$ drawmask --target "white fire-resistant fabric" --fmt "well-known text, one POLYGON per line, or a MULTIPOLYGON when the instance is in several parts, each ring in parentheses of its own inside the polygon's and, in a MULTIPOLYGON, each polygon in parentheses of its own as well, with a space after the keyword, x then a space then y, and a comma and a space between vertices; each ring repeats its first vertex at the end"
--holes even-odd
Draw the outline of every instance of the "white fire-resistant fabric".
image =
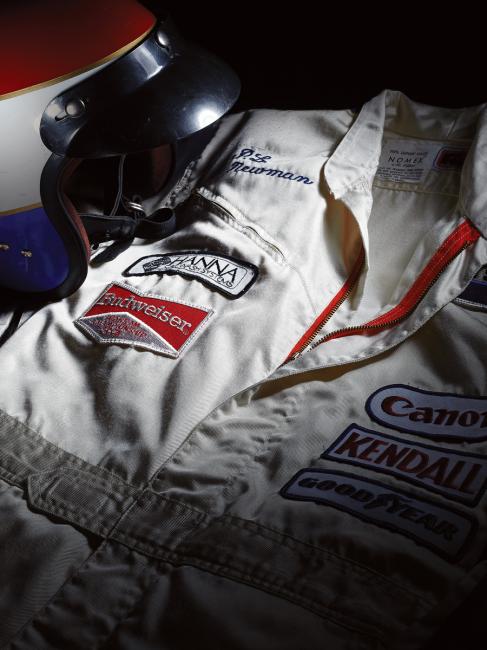
MULTIPOLYGON (((16 623, 16 648, 111 647, 183 648, 169 627, 172 598, 206 613, 198 625, 214 629, 217 646, 300 648, 312 642, 335 648, 415 648, 425 641, 485 575, 485 496, 476 504, 459 503, 428 478, 411 480, 320 455, 351 425, 441 449, 437 453, 485 454, 485 442, 467 437, 473 415, 463 416, 466 437, 448 441, 397 430, 374 421, 366 408, 367 399, 386 385, 402 385, 445 395, 442 408, 451 410, 451 395, 486 396, 485 315, 450 304, 487 259, 487 190, 487 113, 485 107, 453 110, 422 106, 394 91, 385 91, 354 114, 349 111, 253 111, 228 117, 180 190, 179 231, 160 243, 138 241, 115 260, 92 268, 79 292, 34 314, 0 350, 0 401, 4 480, 27 490, 31 508, 73 524, 73 540, 65 541, 66 548, 79 548, 72 582, 39 555, 40 571, 49 570, 60 591, 33 594, 16 623), (111 282, 123 282, 137 290, 214 309, 215 313, 202 333, 177 360, 130 346, 98 344, 73 325, 111 282), (448 264, 410 315, 399 323, 369 336, 351 336, 330 340, 285 364, 289 353, 345 282, 364 246, 366 263, 355 289, 323 328, 322 334, 367 322, 397 306, 443 242, 468 218, 481 236, 448 264), (216 251, 256 265, 260 274, 244 296, 233 299, 193 278, 176 275, 123 277, 121 273, 143 256, 183 250, 216 251), (396 511, 365 518, 345 507, 290 498, 298 493, 293 477, 307 468, 351 475, 345 481, 372 480, 377 488, 400 499, 396 511), (402 170, 395 181, 386 180, 381 153, 399 145, 430 153, 416 183, 402 170), (433 164, 442 148, 469 151, 462 170, 433 164), (110 540, 82 567, 90 546, 78 529, 110 540), (432 509, 457 523, 445 532, 431 524, 432 509), (276 626, 277 618, 293 617, 294 638, 288 625, 276 626)), ((18 541, 30 533, 19 526, 18 541)))

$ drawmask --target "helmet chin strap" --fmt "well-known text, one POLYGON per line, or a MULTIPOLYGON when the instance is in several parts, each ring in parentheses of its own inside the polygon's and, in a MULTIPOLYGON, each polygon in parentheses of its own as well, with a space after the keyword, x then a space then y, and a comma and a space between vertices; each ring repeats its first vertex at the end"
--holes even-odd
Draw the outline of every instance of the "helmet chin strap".
POLYGON ((118 184, 117 195, 112 209, 109 214, 79 213, 93 249, 96 250, 101 242, 113 241, 112 245, 94 258, 93 262, 97 265, 111 260, 129 247, 136 236, 147 239, 162 239, 174 233, 176 228, 176 219, 174 211, 169 208, 160 208, 150 215, 146 214, 142 206, 136 199, 140 200, 138 196, 134 196, 130 201, 123 193, 123 179, 126 154, 120 156, 118 170, 118 184), (128 214, 117 214, 120 210, 120 204, 128 214))
MULTIPOLYGON (((94 257, 91 264, 97 266, 115 259, 120 253, 129 248, 134 238, 139 237, 147 239, 161 239, 173 233, 176 228, 176 217, 174 211, 169 208, 163 208, 156 210, 152 215, 147 215, 135 195, 131 201, 123 195, 123 180, 125 155, 121 155, 119 161, 118 172, 117 195, 113 206, 108 214, 79 213, 93 250, 97 249, 100 243, 108 241, 114 242, 94 257), (120 205, 128 214, 119 215, 120 205)), ((9 291, 3 291, 3 311, 9 314, 9 323, 0 335, 0 347, 16 332, 24 313, 35 311, 45 303, 30 293, 24 296, 15 294, 9 295, 9 291)))
MULTIPOLYGON (((129 199, 123 195, 124 166, 127 155, 123 154, 119 157, 117 194, 113 207, 108 214, 96 214, 83 212, 80 216, 92 246, 95 250, 101 242, 114 241, 111 246, 103 251, 93 259, 92 263, 101 264, 113 259, 124 250, 129 247, 135 237, 147 239, 162 239, 174 233, 176 229, 176 217, 174 211, 169 208, 161 208, 149 215, 146 214, 136 195, 129 199), (128 214, 122 215, 118 214, 120 207, 120 203, 128 214)), ((219 126, 217 122, 196 133, 187 142, 179 141, 172 144, 172 162, 171 167, 164 181, 164 185, 168 190, 168 194, 176 186, 190 163, 198 159, 201 153, 213 136, 219 126)))

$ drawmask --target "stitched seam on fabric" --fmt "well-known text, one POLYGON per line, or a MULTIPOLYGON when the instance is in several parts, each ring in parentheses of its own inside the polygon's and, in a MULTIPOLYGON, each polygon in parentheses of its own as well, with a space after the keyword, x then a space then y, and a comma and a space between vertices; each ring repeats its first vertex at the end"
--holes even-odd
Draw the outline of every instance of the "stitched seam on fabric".
MULTIPOLYGON (((158 557, 158 549, 163 548, 170 552, 170 547, 160 544, 157 545, 151 540, 146 537, 140 537, 133 530, 129 532, 124 532, 124 530, 119 528, 125 518, 130 516, 130 512, 133 510, 137 511, 137 507, 139 504, 139 498, 136 494, 133 501, 121 514, 117 521, 109 531, 108 536, 120 541, 125 540, 125 544, 133 549, 133 541, 141 543, 143 548, 147 547, 148 553, 152 553, 152 555, 158 557)), ((198 519, 195 523, 196 526, 199 526, 203 520, 208 518, 208 514, 181 503, 174 500, 163 498, 166 503, 174 504, 179 506, 196 514, 198 519)), ((182 542, 194 530, 186 530, 188 531, 179 533, 179 538, 182 542)), ((143 511, 143 506, 138 509, 143 511)))
POLYGON ((458 198, 458 193, 451 193, 440 191, 428 191, 414 188, 400 187, 393 187, 383 184, 379 181, 373 181, 373 186, 382 189, 384 189, 396 192, 407 192, 411 193, 428 195, 441 196, 446 196, 454 198, 458 198))
MULTIPOLYGON (((132 488, 123 483, 119 486, 118 481, 113 482, 107 477, 95 476, 98 480, 95 486, 101 489, 105 495, 108 491, 116 497, 121 497, 122 499, 133 496, 133 492, 137 493, 141 491, 136 488, 132 488)), ((93 477, 90 473, 76 468, 71 470, 71 475, 64 472, 62 466, 59 471, 55 470, 48 471, 45 474, 53 473, 58 478, 72 479, 71 482, 73 486, 77 487, 82 486, 86 486, 87 482, 87 477, 93 477)), ((53 496, 54 500, 59 500, 64 502, 63 498, 53 496)))
POLYGON ((133 591, 130 604, 125 604, 125 606, 119 605, 118 609, 116 608, 110 611, 110 613, 114 618, 118 619, 115 624, 114 627, 105 634, 100 636, 96 644, 93 649, 100 648, 102 643, 104 644, 111 639, 120 626, 130 615, 136 608, 151 587, 157 580, 157 576, 150 576, 151 572, 151 570, 146 568, 141 571, 138 577, 141 583, 137 591, 133 591), (148 575, 151 579, 147 580, 148 575))
MULTIPOLYGON (((292 264, 283 256, 282 262, 278 262, 270 251, 266 251, 276 263, 287 266, 289 268, 297 275, 312 310, 316 312, 316 308, 313 302, 309 288, 299 268, 292 264)), ((216 203, 215 206, 220 209, 216 216, 226 222, 231 227, 250 239, 257 245, 262 248, 254 238, 247 232, 245 232, 246 227, 244 223, 240 223, 237 217, 220 212, 223 208, 216 203)), ((211 192, 215 197, 223 200, 234 210, 252 223, 257 224, 260 229, 264 232, 267 237, 274 239, 267 231, 263 229, 261 225, 234 206, 233 204, 224 197, 215 192, 211 192)))
MULTIPOLYGON (((105 637, 100 639, 100 642, 106 643, 110 641, 123 623, 124 623, 131 614, 135 612, 139 604, 147 593, 160 579, 158 575, 152 575, 150 580, 147 581, 147 584, 144 584, 138 598, 134 599, 132 606, 122 619, 123 612, 121 612, 119 619, 113 629, 105 637)), ((144 577, 150 573, 150 569, 145 569, 142 574, 144 577)), ((101 647, 98 643, 94 648, 99 648, 101 647)))
POLYGON ((107 540, 102 540, 100 544, 95 551, 94 551, 83 561, 74 574, 69 575, 52 596, 23 624, 15 634, 15 637, 11 639, 8 643, 14 642, 13 648, 15 648, 16 641, 22 640, 22 639, 29 627, 32 627, 36 619, 44 613, 44 612, 57 597, 67 584, 72 582, 76 577, 87 565, 92 559, 96 559, 107 544, 107 540))
MULTIPOLYGON (((169 504, 174 505, 181 509, 181 506, 184 510, 188 510, 191 512, 196 513, 205 517, 203 518, 208 518, 209 514, 203 510, 199 510, 193 506, 191 506, 172 498, 163 496, 156 493, 152 493, 150 496, 152 497, 152 494, 156 497, 158 501, 163 501, 169 504)), ((141 497, 144 497, 144 493, 142 493, 141 497)))
MULTIPOLYGON (((342 160, 347 158, 348 151, 349 151, 355 148, 355 143, 360 133, 364 128, 363 124, 357 126, 358 122, 357 121, 360 116, 360 113, 351 126, 345 137, 338 143, 333 153, 336 162, 340 163, 342 160)), ((372 161, 367 164, 361 164, 356 162, 352 163, 354 167, 368 171, 374 168, 376 161, 372 161)), ((383 137, 383 130, 382 128, 381 137, 381 142, 383 137)), ((347 186, 342 189, 346 189, 350 186, 347 186)))
MULTIPOLYGON (((145 553, 140 549, 145 548, 147 549, 147 553, 153 557, 161 557, 161 551, 171 554, 174 553, 179 553, 171 547, 161 542, 156 543, 147 537, 142 537, 133 531, 127 532, 114 527, 109 535, 118 541, 125 540, 124 544, 131 548, 135 548, 140 552, 145 553), (142 545, 134 547, 134 541, 138 542, 142 545)), ((179 535, 182 543, 187 536, 193 532, 191 530, 179 535)))
POLYGON ((136 506, 138 502, 139 495, 135 494, 132 498, 132 502, 128 504, 126 508, 122 510, 119 516, 114 523, 107 533, 107 537, 112 537, 120 524, 125 517, 129 515, 129 514, 136 506))
MULTIPOLYGON (((418 135, 413 137, 409 134, 394 130, 396 129, 386 128, 387 132, 395 135, 400 136, 400 138, 414 141, 417 140, 423 142, 432 142, 440 144, 449 145, 467 145, 471 144, 471 139, 463 138, 451 138, 448 136, 445 138, 428 138, 422 137, 418 135)), ((384 137, 391 139, 388 135, 384 137)))
MULTIPOLYGON (((284 540, 288 548, 293 551, 303 552, 303 547, 311 549, 313 558, 319 562, 323 557, 342 573, 354 573, 361 581, 365 585, 372 582, 380 588, 387 587, 393 587, 409 601, 421 601, 424 608, 430 608, 434 602, 415 592, 399 584, 378 572, 369 568, 354 560, 349 560, 333 553, 297 539, 259 524, 254 526, 252 522, 235 517, 227 517, 224 522, 236 528, 251 528, 250 532, 273 542, 276 546, 284 540), (268 533, 267 537, 262 529, 276 534, 281 538, 279 541, 272 538, 268 533)), ((196 555, 190 550, 185 550, 185 540, 192 530, 181 537, 179 548, 172 548, 161 543, 157 544, 145 537, 140 537, 135 533, 126 533, 121 530, 116 530, 116 539, 123 541, 132 548, 134 541, 141 543, 142 547, 136 546, 141 552, 143 547, 150 553, 159 558, 169 555, 179 557, 197 557, 216 566, 225 566, 208 560, 196 555)), ((187 544, 192 545, 191 540, 187 544)), ((208 547, 211 551, 214 547, 208 547)))
POLYGON ((372 629, 379 639, 381 639, 381 630, 371 623, 367 622, 363 622, 359 619, 355 619, 357 622, 355 626, 351 616, 345 614, 331 606, 322 604, 320 608, 314 607, 310 599, 294 593, 282 585, 278 585, 262 578, 258 578, 243 571, 235 570, 199 557, 195 555, 191 555, 195 562, 186 563, 197 568, 203 568, 217 575, 222 575, 238 581, 238 579, 246 584, 250 584, 265 590, 274 595, 278 595, 286 599, 299 605, 305 609, 317 614, 322 617, 330 617, 338 625, 347 629, 351 629, 363 634, 370 636, 370 632, 364 631, 363 627, 365 626, 372 629), (340 619, 349 619, 350 623, 346 620, 336 620, 337 616, 340 619))
MULTIPOLYGON (((220 575, 258 587, 267 587, 267 591, 273 595, 277 595, 306 609, 322 617, 347 616, 341 612, 323 604, 321 609, 314 607, 311 600, 305 596, 293 593, 278 583, 283 578, 277 575, 274 583, 241 570, 231 568, 220 563, 212 562, 194 553, 183 552, 178 550, 168 549, 163 553, 152 544, 148 544, 144 541, 142 547, 151 547, 156 552, 155 557, 163 561, 169 562, 175 566, 187 565, 205 569, 217 575, 220 575)), ((373 624, 365 623, 378 632, 381 632, 373 624)), ((343 623, 341 624, 348 629, 354 629, 349 625, 343 623)), ((416 596, 415 600, 423 600, 416 596)), ((144 552, 139 547, 139 552, 144 552)), ((127 538, 126 534, 121 536, 127 538)))
MULTIPOLYGON (((38 442, 43 445, 48 442, 41 434, 34 429, 17 418, 9 414, 2 410, 0 410, 0 414, 11 420, 22 428, 27 429, 27 432, 20 432, 25 435, 32 434, 40 439, 38 442)), ((53 453, 58 456, 61 456, 65 453, 70 453, 65 451, 54 443, 48 443, 53 446, 53 453)), ((73 458, 81 462, 85 462, 80 458, 73 454, 73 458)))
POLYGON ((210 202, 214 208, 216 217, 226 222, 228 225, 247 237, 268 254, 275 262, 281 266, 289 266, 289 265, 284 255, 280 250, 277 243, 273 245, 273 241, 266 241, 265 236, 271 240, 275 239, 257 222, 249 218, 224 197, 214 192, 210 192, 212 196, 223 201, 230 206, 231 209, 241 215, 253 225, 247 225, 233 214, 226 210, 224 206, 209 198, 202 194, 198 194, 194 195, 193 200, 204 210, 202 203, 210 202), (271 250, 274 246, 279 252, 277 254, 271 250), (249 229, 254 230, 254 234, 248 232, 249 229), (254 225, 259 229, 257 230, 254 225), (262 235, 259 230, 263 233, 262 235))
POLYGON ((281 538, 280 542, 285 541, 286 545, 293 550, 300 550, 299 547, 301 546, 311 549, 312 555, 319 556, 324 556, 335 566, 343 571, 352 569, 360 578, 366 578, 365 582, 368 583, 367 576, 375 583, 382 582, 384 585, 393 587, 412 600, 422 600, 425 605, 431 605, 434 601, 430 601, 412 590, 397 583, 389 577, 385 576, 376 570, 370 568, 355 560, 351 560, 326 549, 319 547, 267 526, 259 524, 234 516, 229 516, 229 523, 237 527, 250 528, 252 532, 260 535, 266 539, 276 542, 271 536, 266 536, 261 530, 268 531, 276 534, 281 538))
MULTIPOLYGON (((56 515, 67 520, 71 523, 77 524, 102 538, 106 538, 111 529, 111 527, 105 525, 102 519, 95 516, 89 518, 83 515, 80 515, 78 511, 71 509, 67 506, 59 504, 60 503, 52 505, 44 501, 45 507, 41 509, 49 514, 56 515)), ((36 507, 40 507, 39 503, 35 502, 36 507)))
MULTIPOLYGON (((66 465, 67 469, 72 463, 77 469, 84 470, 89 474, 92 469, 96 475, 106 475, 107 479, 111 478, 134 490, 139 490, 140 487, 133 485, 122 478, 101 466, 92 464, 78 456, 60 447, 55 443, 47 439, 40 433, 15 417, 0 409, 0 415, 14 422, 21 430, 21 435, 25 435, 27 438, 31 435, 35 438, 32 442, 42 445, 48 449, 53 455, 60 459, 65 457, 67 461, 66 465)), ((44 470, 47 471, 54 471, 59 468, 44 470)), ((42 472, 32 472, 35 473, 44 473, 42 472)), ((27 465, 24 466, 28 469, 27 465)))
MULTIPOLYGON (((99 536, 106 537, 112 529, 114 525, 104 524, 110 518, 93 514, 88 515, 81 513, 79 509, 73 507, 68 503, 59 499, 42 497, 40 486, 31 485, 31 497, 35 506, 50 514, 57 515, 61 517, 67 518, 69 522, 85 527, 99 536)), ((128 494, 125 498, 130 498, 128 494)), ((123 504, 121 506, 123 510, 123 504)))
POLYGON ((6 482, 17 487, 23 488, 24 487, 23 482, 17 480, 17 477, 6 469, 0 465, 0 469, 1 477, 6 482))

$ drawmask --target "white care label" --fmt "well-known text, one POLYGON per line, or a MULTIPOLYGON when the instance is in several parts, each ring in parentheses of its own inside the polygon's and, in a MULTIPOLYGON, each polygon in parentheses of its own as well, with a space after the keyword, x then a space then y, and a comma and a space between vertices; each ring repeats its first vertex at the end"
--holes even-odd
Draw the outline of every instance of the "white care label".
POLYGON ((432 168, 435 158, 444 145, 440 143, 402 139, 386 139, 384 142, 378 167, 375 178, 377 180, 401 183, 422 183, 428 173, 432 168))

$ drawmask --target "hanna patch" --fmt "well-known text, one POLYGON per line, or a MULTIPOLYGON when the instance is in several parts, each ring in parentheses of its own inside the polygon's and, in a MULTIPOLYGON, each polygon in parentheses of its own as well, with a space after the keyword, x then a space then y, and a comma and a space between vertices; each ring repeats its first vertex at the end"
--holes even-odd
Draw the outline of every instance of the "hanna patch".
POLYGON ((459 559, 476 527, 475 520, 454 510, 445 508, 426 500, 417 498, 378 482, 362 478, 358 479, 354 475, 342 472, 334 472, 312 468, 307 468, 298 472, 280 491, 280 495, 288 499, 314 502, 321 505, 328 505, 346 512, 365 521, 401 534, 434 551, 446 559, 453 561, 459 559))
POLYGON ((370 396, 366 403, 366 409, 370 417, 378 423, 397 430, 433 438, 453 439, 474 442, 487 439, 487 397, 472 397, 446 393, 439 393, 423 390, 400 384, 382 387, 370 396))
POLYGON ((177 274, 192 277, 219 290, 233 298, 238 298, 248 291, 257 278, 258 270, 254 265, 232 257, 208 251, 191 250, 143 257, 123 272, 123 276, 139 276, 155 274, 177 274))
POLYGON ((412 442, 367 429, 354 424, 345 430, 337 440, 323 452, 320 457, 362 467, 375 471, 391 475, 465 504, 476 505, 487 487, 487 457, 483 455, 469 454, 439 447, 412 442))
POLYGON ((99 343, 106 344, 123 344, 148 350, 175 358, 179 357, 201 332, 207 324, 214 311, 210 309, 180 301, 171 300, 165 297, 141 292, 128 285, 111 283, 90 307, 75 323, 81 330, 99 343))

